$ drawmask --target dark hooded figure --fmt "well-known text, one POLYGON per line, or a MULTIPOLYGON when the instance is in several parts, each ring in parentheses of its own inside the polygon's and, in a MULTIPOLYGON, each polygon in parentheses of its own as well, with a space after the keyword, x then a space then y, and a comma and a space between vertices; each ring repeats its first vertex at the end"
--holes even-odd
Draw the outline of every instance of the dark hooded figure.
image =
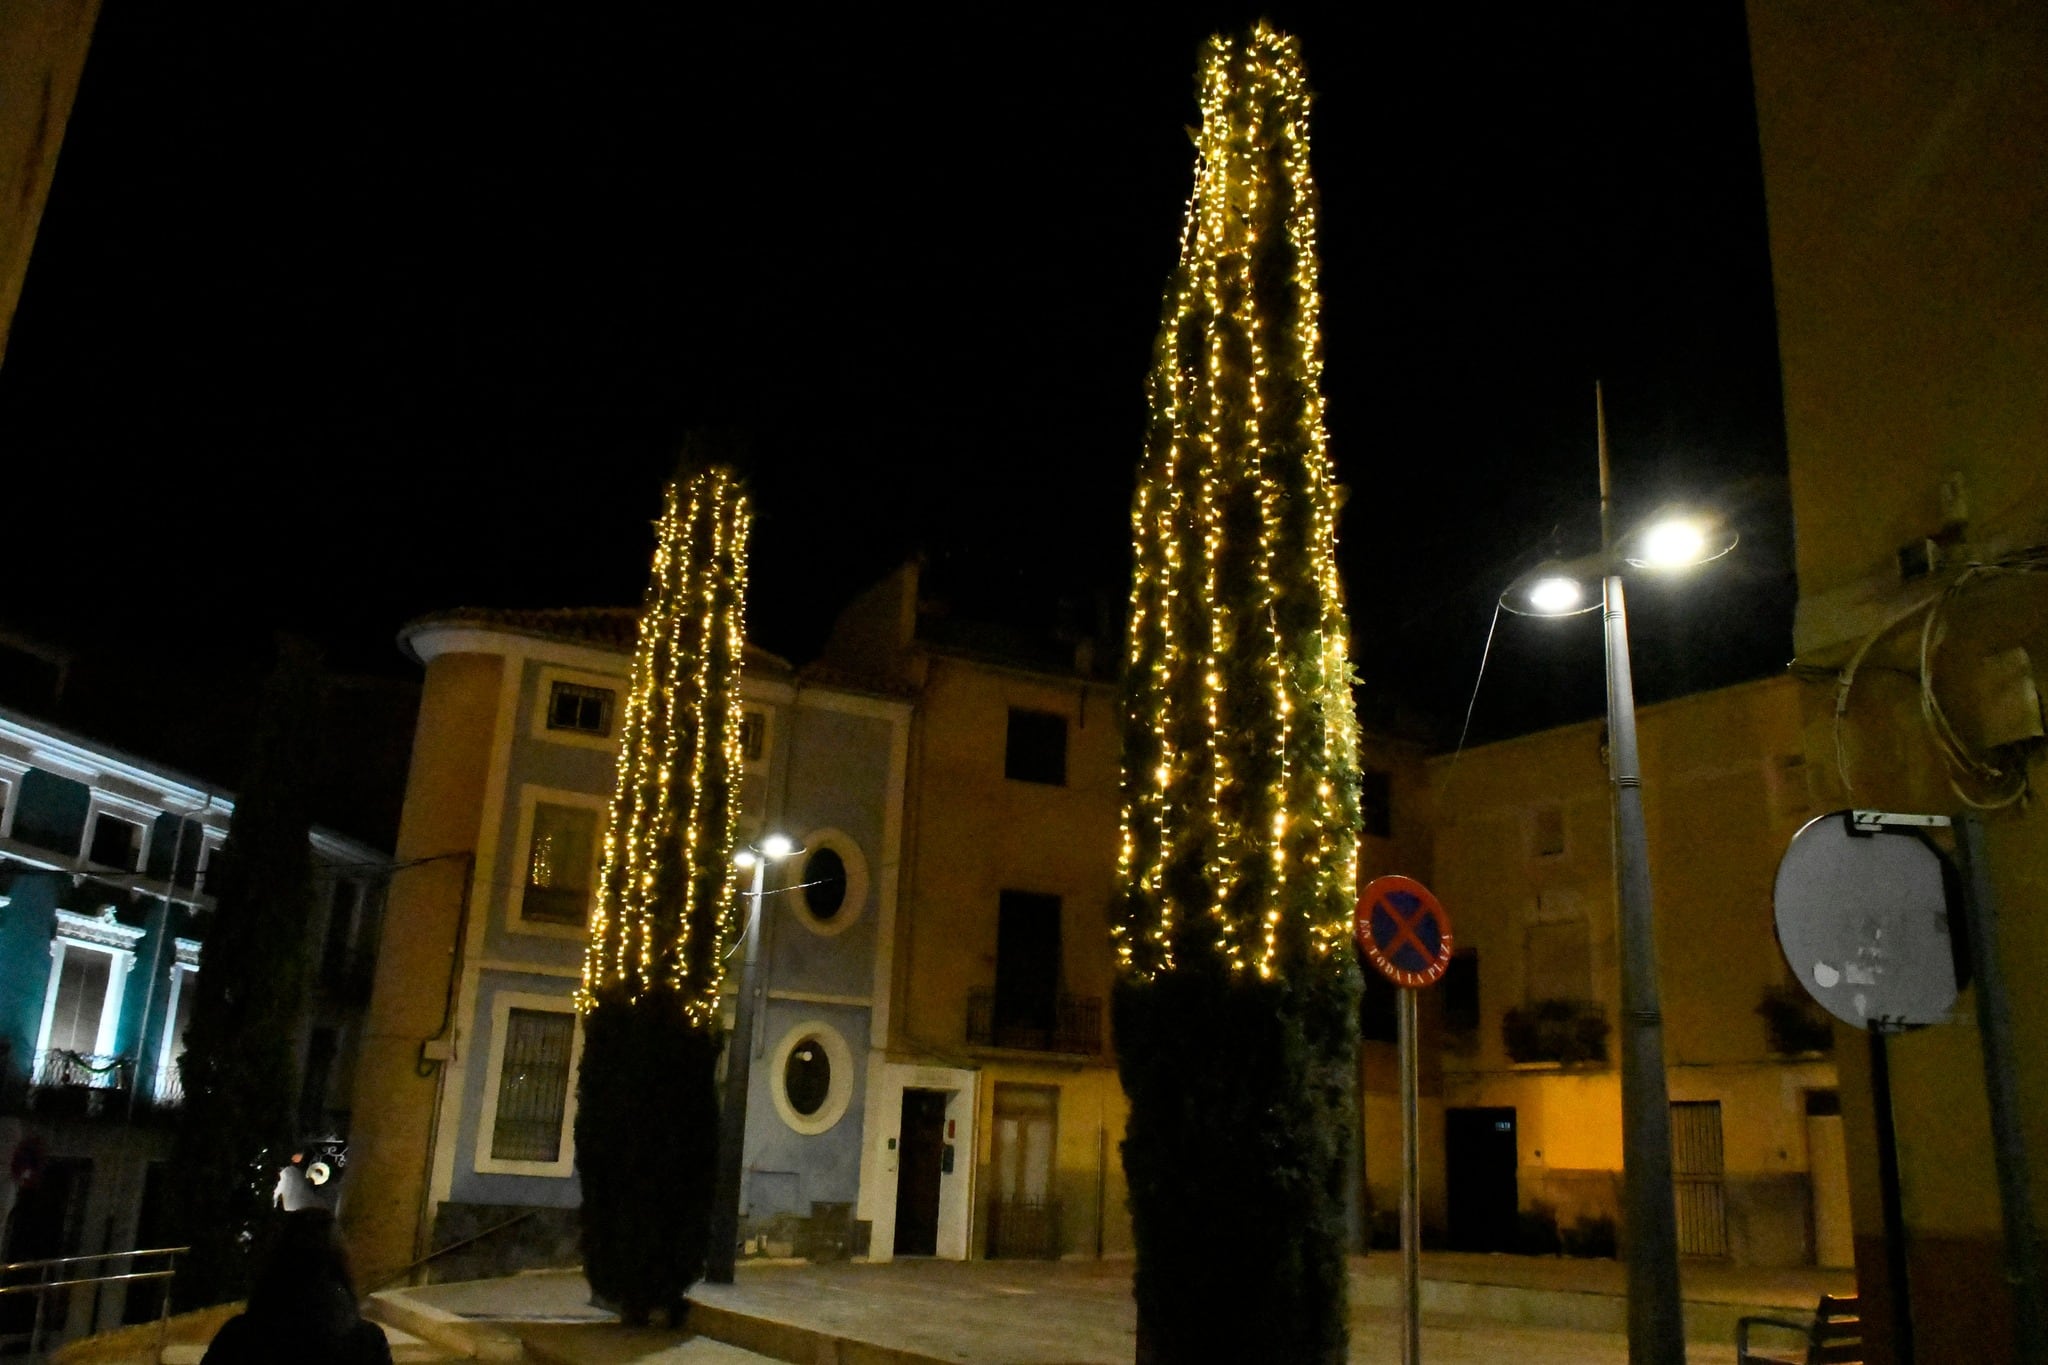
POLYGON ((288 1361, 296 1365, 392 1365, 388 1341, 378 1325, 361 1319, 346 1253, 333 1214, 325 1208, 305 1208, 287 1214, 255 1282, 246 1311, 222 1325, 204 1358, 203 1365, 271 1365, 288 1361))

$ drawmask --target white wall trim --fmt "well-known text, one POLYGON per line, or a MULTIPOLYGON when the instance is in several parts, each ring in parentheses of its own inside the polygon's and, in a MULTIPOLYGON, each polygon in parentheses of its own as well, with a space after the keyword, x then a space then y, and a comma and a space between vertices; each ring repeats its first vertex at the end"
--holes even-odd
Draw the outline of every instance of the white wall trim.
POLYGON ((807 1136, 820 1135, 834 1128, 845 1115, 853 1092, 854 1062, 852 1051, 843 1034, 825 1020, 816 1018, 799 1023, 786 1031, 770 1053, 768 1072, 769 1088, 777 1114, 789 1129, 807 1136), (784 1081, 786 1066, 801 1042, 815 1038, 823 1048, 829 1068, 827 1095, 817 1111, 810 1115, 799 1114, 790 1102, 784 1081))
POLYGON ((829 849, 839 855, 845 872, 845 896, 839 909, 830 920, 821 920, 811 913, 804 891, 793 887, 792 913, 814 935, 830 938, 843 933, 863 917, 870 887, 868 860, 856 840, 839 829, 828 827, 805 832, 799 841, 805 851, 803 865, 798 871, 798 885, 803 886, 811 856, 821 849, 829 849))

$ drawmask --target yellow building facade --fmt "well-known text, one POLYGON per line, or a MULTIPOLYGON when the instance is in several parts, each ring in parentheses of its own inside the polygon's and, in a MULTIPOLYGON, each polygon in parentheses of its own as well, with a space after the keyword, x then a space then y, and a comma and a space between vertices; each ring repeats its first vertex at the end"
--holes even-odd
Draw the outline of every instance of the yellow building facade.
MULTIPOLYGON (((1599 1250, 1621 1220, 1621 1108, 1618 1064, 1619 958, 1603 724, 1592 720, 1433 759, 1434 889, 1453 915, 1464 998, 1443 1000, 1444 1167, 1450 1193, 1445 1226, 1451 1246, 1482 1250, 1538 1250, 1555 1230, 1563 1245, 1599 1250)), ((1673 1124, 1681 1250, 1752 1265, 1849 1264, 1847 1180, 1830 1029, 1797 992, 1776 943, 1771 906, 1775 868, 1787 841, 1817 810, 1806 777, 1799 684, 1781 677, 1678 699, 1641 710, 1639 729, 1673 1124)))
MULTIPOLYGON (((2048 816, 2034 800, 2003 802, 2040 774, 2038 668, 2048 653, 2048 579, 2036 570, 2048 537, 2048 276, 2048 16, 2032 5, 1841 7, 1750 3, 1748 10, 1780 343, 1800 597, 1795 632, 1805 750, 1824 804, 1952 815, 1983 802, 1989 870, 2008 982, 2023 1167, 2032 1175, 2032 1227, 2048 1224, 2048 1000, 2031 984, 2048 959, 2048 816), (1923 693, 1948 717, 1964 771, 1945 759, 1923 693)), ((1886 1218, 1877 1104, 1865 1039, 1841 1049, 1842 1090, 1856 1196, 1857 1265, 1873 1362, 1905 1358, 1896 1343, 1910 1334, 1918 1360, 2018 1359, 1975 990, 1966 990, 1949 1022, 1892 1039, 1888 1046, 1900 1217, 1886 1218)))
POLYGON ((873 1224, 869 1256, 1040 1257, 1128 1254, 1131 1244, 1120 1150, 1127 1110, 1115 1068, 1108 1007, 1113 976, 1107 922, 1115 865, 1120 747, 1116 684, 1083 644, 1055 656, 1006 648, 998 638, 935 621, 920 593, 920 566, 910 563, 865 593, 840 616, 823 665, 900 681, 914 692, 902 888, 884 1073, 871 1088, 870 1159, 884 1167, 862 1185, 874 1195, 859 1215, 873 1224), (938 1202, 936 1236, 908 1175, 920 1105, 943 1111, 954 1164, 938 1202))

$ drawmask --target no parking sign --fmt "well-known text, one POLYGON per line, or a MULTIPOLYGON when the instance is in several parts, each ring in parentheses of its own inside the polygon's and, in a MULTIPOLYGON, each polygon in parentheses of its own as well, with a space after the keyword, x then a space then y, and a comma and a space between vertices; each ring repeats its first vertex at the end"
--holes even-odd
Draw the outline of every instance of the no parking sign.
POLYGON ((1401 875, 1385 875, 1372 880, 1360 894, 1355 911, 1354 926, 1359 947, 1366 960, 1398 986, 1415 989, 1433 985, 1442 977, 1452 958, 1453 936, 1450 917, 1431 892, 1417 880, 1401 875))

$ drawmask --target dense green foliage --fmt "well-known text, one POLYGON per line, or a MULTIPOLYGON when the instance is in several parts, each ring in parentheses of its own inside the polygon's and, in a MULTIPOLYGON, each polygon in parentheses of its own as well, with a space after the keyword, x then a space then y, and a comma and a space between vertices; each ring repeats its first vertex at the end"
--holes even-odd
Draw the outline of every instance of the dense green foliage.
POLYGON ((1169 282, 1150 386, 1151 420, 1134 508, 1134 574, 1124 710, 1123 841, 1115 933, 1120 971, 1114 1006, 1120 1073, 1132 1107, 1123 1151, 1136 1239, 1140 1361, 1341 1362, 1347 1349, 1343 1190, 1353 1110, 1358 980, 1347 933, 1354 894, 1359 768, 1347 633, 1334 556, 1338 495, 1322 422, 1313 186, 1307 163, 1307 92, 1296 43, 1261 24, 1242 38, 1213 40, 1202 74, 1200 152, 1179 267, 1169 282))
POLYGON ((585 1273, 596 1296, 616 1305, 625 1321, 645 1323, 654 1312, 666 1311, 674 1322, 690 1286, 703 1274, 717 1140, 718 1098, 714 1083, 723 1036, 688 1024, 675 993, 657 990, 632 1002, 612 1001, 587 1013, 574 1136, 582 1191, 581 1223, 585 1273))
POLYGON ((309 646, 285 641, 256 719, 249 770, 238 793, 229 835, 207 869, 206 888, 215 905, 199 924, 203 947, 180 1067, 185 1099, 172 1154, 174 1219, 193 1250, 179 1260, 174 1300, 182 1310, 244 1297, 252 1274, 252 1252, 271 1216, 279 1173, 294 1151, 298 1080, 294 1044, 305 1008, 309 961, 306 929, 313 902, 305 774, 312 769, 320 667, 309 646))

